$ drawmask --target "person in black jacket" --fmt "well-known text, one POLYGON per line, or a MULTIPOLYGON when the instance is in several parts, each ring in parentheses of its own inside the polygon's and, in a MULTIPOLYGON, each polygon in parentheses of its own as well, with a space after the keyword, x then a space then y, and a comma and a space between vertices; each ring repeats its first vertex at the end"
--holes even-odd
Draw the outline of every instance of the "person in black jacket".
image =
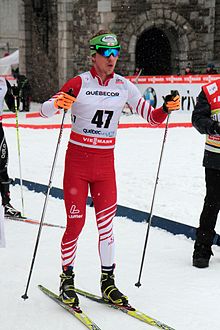
POLYGON ((15 111, 15 104, 14 97, 12 93, 12 89, 10 83, 4 78, 0 76, 0 191, 2 199, 2 204, 5 210, 5 217, 20 217, 21 213, 12 206, 10 202, 10 190, 9 188, 12 181, 8 175, 8 149, 6 141, 2 124, 2 117, 4 101, 5 101, 10 111, 15 111))
POLYGON ((218 74, 217 70, 215 69, 215 65, 213 63, 209 63, 206 68, 206 72, 204 73, 209 74, 218 74))
POLYGON ((215 229, 217 218, 220 208, 220 80, 215 80, 217 81, 208 84, 202 87, 202 90, 198 97, 192 116, 192 125, 202 134, 206 134, 205 153, 204 151, 203 165, 205 169, 206 194, 203 209, 200 218, 200 222, 196 232, 196 238, 193 255, 193 266, 200 268, 208 267, 211 255, 213 255, 211 247, 215 236, 215 229))
POLYGON ((16 86, 18 90, 17 104, 18 110, 20 110, 22 112, 29 112, 30 110, 31 92, 31 86, 29 81, 27 77, 26 76, 19 73, 19 69, 18 68, 14 70, 13 69, 12 73, 17 82, 17 86, 16 86), (18 109, 20 108, 20 102, 22 102, 22 109, 18 109))
POLYGON ((195 72, 192 67, 190 63, 188 63, 184 71, 184 74, 187 75, 191 75, 195 74, 195 72))

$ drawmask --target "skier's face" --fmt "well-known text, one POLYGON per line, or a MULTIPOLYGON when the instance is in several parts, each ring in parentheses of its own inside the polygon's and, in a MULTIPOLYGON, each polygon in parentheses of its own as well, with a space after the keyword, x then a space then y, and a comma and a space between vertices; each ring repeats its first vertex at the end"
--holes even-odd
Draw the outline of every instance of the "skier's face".
POLYGON ((102 54, 96 53, 93 57, 93 63, 97 73, 99 74, 106 75, 110 75, 114 72, 115 66, 117 62, 118 58, 118 54, 117 56, 113 56, 113 54, 107 57, 100 55, 102 54))

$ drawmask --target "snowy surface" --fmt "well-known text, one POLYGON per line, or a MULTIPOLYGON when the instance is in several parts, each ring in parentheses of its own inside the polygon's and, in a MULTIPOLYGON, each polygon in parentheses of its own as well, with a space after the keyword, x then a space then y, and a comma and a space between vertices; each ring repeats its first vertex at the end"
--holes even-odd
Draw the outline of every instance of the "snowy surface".
MULTIPOLYGON (((176 236, 159 229, 151 228, 144 267, 141 280, 142 286, 138 289, 133 285, 137 282, 147 226, 143 223, 135 223, 126 218, 115 217, 114 230, 116 242, 116 283, 121 290, 128 295, 131 304, 140 310, 179 330, 219 330, 220 316, 217 311, 219 299, 220 247, 214 246, 214 255, 208 269, 197 269, 191 266, 191 259, 193 248, 193 241, 181 236, 176 236)), ((59 284, 59 275, 61 271, 60 258, 60 245, 63 229, 47 227, 43 227, 28 293, 29 299, 25 301, 20 297, 24 293, 39 226, 7 220, 5 222, 6 248, 0 249, 1 270, 0 277, 1 289, 0 318, 1 330, 44 330, 85 329, 82 325, 69 314, 40 292, 36 285, 41 284, 57 292, 59 284)), ((168 130, 154 206, 154 214, 197 227, 205 193, 204 172, 202 165, 204 137, 192 128, 172 128, 168 130)), ((119 129, 115 152, 118 192, 118 204, 149 212, 151 205, 153 191, 163 137, 164 129, 119 129)), ((23 179, 34 181, 44 184, 48 184, 59 129, 45 130, 20 129, 21 158, 23 179)), ((88 207, 86 224, 79 241, 76 265, 76 286, 86 290, 99 294, 100 268, 97 245, 97 232, 93 208, 88 207)), ((125 328, 129 330, 153 329, 154 328, 122 313, 80 297, 81 307, 103 330, 108 330, 125 328)), ((25 214, 40 220, 45 196, 41 193, 29 192, 24 186, 25 214)), ((18 154, 17 149, 16 128, 5 128, 10 157, 9 162, 9 173, 11 177, 19 177, 18 154)), ((50 197, 46 211, 45 222, 65 225, 64 201, 50 197)), ((61 188, 65 153, 70 131, 65 128, 62 138, 53 181, 53 186, 61 188)), ((21 210, 20 187, 17 185, 11 189, 12 204, 21 210)), ((28 122, 38 123, 61 122, 62 115, 58 115, 50 119, 28 119, 28 122)), ((137 121, 137 116, 123 116, 122 122, 137 121)), ((27 122, 24 113, 19 113, 19 123, 27 122)), ((220 232, 220 227, 217 223, 217 231, 220 232)), ((12 118, 4 122, 13 122, 12 118)))

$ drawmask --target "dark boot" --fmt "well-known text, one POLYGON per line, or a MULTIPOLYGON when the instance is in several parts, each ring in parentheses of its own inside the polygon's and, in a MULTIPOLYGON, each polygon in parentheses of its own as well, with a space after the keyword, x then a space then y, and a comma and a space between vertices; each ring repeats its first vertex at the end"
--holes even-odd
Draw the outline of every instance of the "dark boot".
POLYGON ((10 179, 6 181, 1 181, 0 185, 1 187, 2 204, 4 206, 10 202, 10 190, 9 188, 12 180, 10 179))
POLYGON ((9 203, 8 203, 4 205, 5 213, 5 217, 7 218, 8 216, 8 218, 12 217, 17 218, 21 218, 21 212, 17 210, 9 203))
POLYGON ((106 273, 102 272, 101 277, 101 290, 104 300, 109 301, 115 304, 127 306, 125 305, 128 305, 128 299, 125 295, 121 293, 115 285, 113 271, 109 273, 107 271, 106 273))
POLYGON ((211 246, 207 246, 196 242, 194 247, 193 258, 193 266, 197 267, 198 268, 205 268, 209 266, 209 262, 211 255, 213 255, 211 248, 211 246))
POLYGON ((10 203, 10 192, 9 187, 12 180, 10 178, 8 181, 4 181, 0 183, 1 187, 2 205, 4 206, 5 212, 5 217, 21 217, 21 212, 15 209, 10 203))
POLYGON ((75 274, 74 273, 71 266, 67 270, 63 271, 63 272, 60 276, 61 280, 60 285, 60 297, 62 301, 66 304, 71 305, 71 307, 75 307, 79 305, 79 301, 78 297, 75 292, 74 281, 75 274))
POLYGON ((211 247, 213 243, 214 235, 215 237, 215 232, 214 230, 208 231, 204 231, 199 228, 198 227, 196 234, 196 239, 194 247, 193 258, 193 266, 197 267, 198 268, 205 268, 209 266, 209 262, 211 255, 213 255, 211 247))

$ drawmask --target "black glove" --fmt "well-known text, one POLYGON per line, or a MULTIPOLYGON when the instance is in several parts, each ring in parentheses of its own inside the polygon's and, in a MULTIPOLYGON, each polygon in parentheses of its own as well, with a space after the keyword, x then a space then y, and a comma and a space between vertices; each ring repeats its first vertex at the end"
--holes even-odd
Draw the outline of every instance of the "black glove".
POLYGON ((19 95, 19 90, 18 86, 14 85, 10 88, 12 89, 12 93, 14 97, 18 97, 19 95))
POLYGON ((172 94, 166 95, 163 106, 163 110, 167 113, 170 113, 172 111, 179 110, 180 108, 180 98, 179 94, 177 90, 175 90, 170 93, 172 94))

